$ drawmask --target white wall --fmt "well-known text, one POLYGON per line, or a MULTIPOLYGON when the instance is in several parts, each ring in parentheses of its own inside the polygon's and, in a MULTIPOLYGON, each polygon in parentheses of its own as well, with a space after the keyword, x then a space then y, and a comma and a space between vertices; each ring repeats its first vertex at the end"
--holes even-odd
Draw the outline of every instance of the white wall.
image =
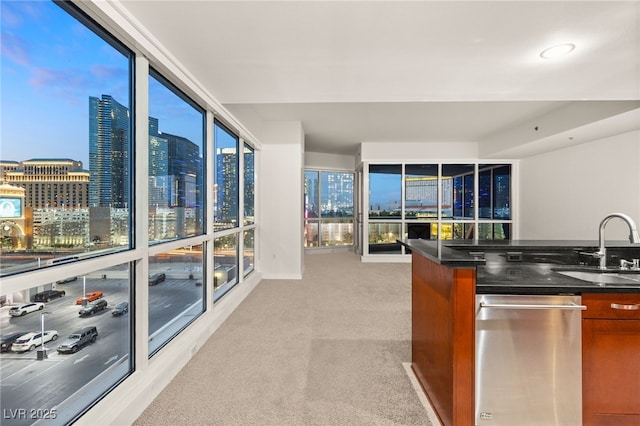
MULTIPOLYGON (((567 239, 598 240, 598 224, 608 213, 619 212, 629 214, 640 226, 640 131, 636 130, 619 135, 523 159, 520 163, 519 211, 520 239, 567 239)), ((629 232, 621 220, 612 220, 608 226, 606 232, 607 239, 626 240, 629 232)))
POLYGON ((432 160, 433 161, 448 159, 478 159, 478 144, 475 142, 436 142, 428 143, 406 142, 380 143, 363 142, 361 146, 358 160, 363 162, 370 161, 381 161, 388 162, 399 161, 403 162, 432 160))
POLYGON ((557 149, 577 145, 578 141, 591 141, 614 134, 619 134, 637 129, 639 121, 638 110, 640 102, 636 101, 582 101, 567 103, 563 106, 546 114, 529 119, 525 122, 517 123, 512 127, 501 131, 484 139, 480 145, 480 156, 484 158, 510 158, 541 154, 552 149, 557 149))
POLYGON ((303 207, 304 133, 300 122, 265 122, 262 131, 263 142, 258 179, 260 187, 259 196, 260 209, 258 218, 260 226, 259 252, 260 266, 264 278, 301 279, 303 270, 303 207))
POLYGON ((304 164, 305 168, 315 169, 330 170, 353 171, 356 165, 355 162, 355 156, 349 155, 343 155, 309 152, 305 152, 304 157, 305 157, 304 164))

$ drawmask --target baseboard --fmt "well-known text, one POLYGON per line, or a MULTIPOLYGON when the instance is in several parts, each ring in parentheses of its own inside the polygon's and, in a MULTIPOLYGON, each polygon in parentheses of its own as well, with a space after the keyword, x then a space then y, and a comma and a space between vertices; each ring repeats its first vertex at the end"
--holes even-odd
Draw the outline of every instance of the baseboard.
POLYGON ((283 280, 301 280, 302 278, 302 274, 290 274, 270 273, 263 273, 262 279, 274 280, 276 279, 283 280))
POLYGON ((411 363, 407 362, 402 364, 405 371, 421 403, 424 407, 427 413, 427 416, 433 426, 442 426, 442 424, 439 420, 417 378, 411 366, 411 363))
POLYGON ((361 255, 361 263, 411 263, 411 256, 409 255, 380 254, 381 255, 361 255))

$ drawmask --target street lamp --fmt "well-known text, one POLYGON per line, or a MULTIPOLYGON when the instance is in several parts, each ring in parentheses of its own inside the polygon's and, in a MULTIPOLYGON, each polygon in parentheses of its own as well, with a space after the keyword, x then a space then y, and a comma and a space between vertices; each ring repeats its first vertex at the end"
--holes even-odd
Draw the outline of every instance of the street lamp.
POLYGON ((47 352, 45 348, 44 347, 44 316, 45 314, 49 314, 49 312, 42 312, 41 315, 41 342, 40 349, 37 350, 37 360, 42 360, 47 359, 47 352))
POLYGON ((86 276, 83 276, 83 292, 82 305, 83 307, 86 306, 87 302, 86 291, 86 276))

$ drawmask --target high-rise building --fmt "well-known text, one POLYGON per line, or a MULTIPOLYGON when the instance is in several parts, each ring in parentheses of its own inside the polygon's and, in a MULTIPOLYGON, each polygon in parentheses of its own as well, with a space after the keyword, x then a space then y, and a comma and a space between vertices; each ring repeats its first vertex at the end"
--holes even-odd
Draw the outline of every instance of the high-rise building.
POLYGON ((128 108, 115 101, 110 95, 102 95, 101 98, 89 97, 89 167, 91 177, 89 187, 89 203, 91 207, 109 207, 120 208, 127 207, 129 197, 130 177, 129 173, 130 129, 130 118, 128 108))
POLYGON ((149 197, 150 205, 164 207, 184 207, 188 208, 201 207, 201 203, 203 179, 202 160, 199 147, 187 138, 159 131, 157 118, 149 117, 149 197))
POLYGON ((0 180, 25 189, 25 206, 36 209, 51 208, 61 208, 72 209, 88 207, 89 199, 89 181, 90 173, 82 168, 82 162, 69 159, 31 159, 19 162, 13 161, 0 161, 0 180))
POLYGON ((353 173, 335 172, 321 172, 321 215, 326 216, 342 216, 353 217, 353 173))
POLYGON ((254 162, 255 158, 254 151, 245 146, 244 153, 244 204, 244 217, 245 223, 250 223, 254 221, 255 211, 255 169, 254 162))
POLYGON ((196 229, 201 229, 203 218, 202 201, 204 194, 202 189, 204 184, 203 177, 202 159, 199 146, 184 137, 159 131, 158 118, 149 117, 149 207, 150 211, 149 224, 149 239, 169 239, 194 234, 196 229))
POLYGON ((237 176, 238 165, 237 152, 236 148, 220 148, 216 154, 216 171, 218 186, 216 196, 216 207, 215 218, 216 222, 232 226, 236 226, 237 222, 238 197, 237 176))
POLYGON ((166 138, 168 142, 168 174, 173 177, 175 182, 169 193, 170 206, 185 207, 189 208, 196 207, 201 207, 200 196, 202 185, 202 160, 199 147, 187 138, 163 132, 162 137, 166 138))
POLYGON ((167 138, 158 131, 158 119, 153 117, 149 117, 149 205, 156 207, 168 207, 170 204, 169 192, 172 186, 169 176, 169 148, 167 138))

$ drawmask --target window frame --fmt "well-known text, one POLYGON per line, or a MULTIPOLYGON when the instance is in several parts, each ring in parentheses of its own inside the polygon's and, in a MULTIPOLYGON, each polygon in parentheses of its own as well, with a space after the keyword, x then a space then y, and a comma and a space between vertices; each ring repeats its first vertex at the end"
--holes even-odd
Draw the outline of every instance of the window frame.
MULTIPOLYGON (((441 240, 443 236, 464 235, 465 239, 478 240, 480 226, 491 225, 491 238, 495 240, 499 233, 495 231, 496 226, 503 225, 502 235, 509 239, 518 238, 515 234, 516 212, 512 211, 515 204, 513 189, 516 183, 517 161, 507 160, 467 160, 462 161, 442 160, 408 161, 368 161, 362 163, 363 177, 363 186, 361 190, 363 201, 363 221, 362 252, 363 256, 382 256, 371 249, 370 234, 370 225, 390 224, 397 221, 402 224, 402 239, 407 238, 411 227, 418 226, 429 226, 431 238, 441 240), (406 166, 423 165, 434 165, 438 165, 438 195, 437 217, 418 219, 406 216, 406 166), (369 199, 371 188, 371 182, 369 174, 370 166, 392 166, 402 164, 402 196, 401 214, 400 218, 371 217, 369 209, 371 203, 369 199), (500 168, 508 165, 509 179, 509 219, 479 217, 479 181, 481 167, 500 168), (452 202, 455 197, 453 179, 446 179, 451 181, 450 190, 443 185, 447 165, 453 168, 461 166, 470 166, 470 171, 457 175, 462 182, 460 203, 462 215, 458 216, 454 215, 454 205, 451 206, 451 214, 444 214, 443 208, 446 204, 445 195, 451 191, 452 202), (464 185, 465 175, 472 175, 473 179, 472 187, 465 191, 464 185), (469 211, 469 204, 472 215, 465 215, 465 206, 469 211), (465 199, 465 194, 472 193, 472 199, 465 199)), ((397 255, 410 253, 401 244, 396 243, 394 248, 388 247, 380 252, 387 255, 397 255)), ((493 209, 494 183, 492 174, 490 194, 493 209)), ((386 242, 390 247, 394 243, 386 242)), ((410 234, 415 235, 415 228, 410 234)))
POLYGON ((356 196, 355 191, 356 175, 355 171, 305 167, 303 171, 303 177, 304 181, 303 188, 304 193, 303 200, 303 227, 304 225, 303 246, 304 250, 315 250, 345 248, 352 248, 356 245, 355 236, 356 231, 355 214, 355 208, 356 196), (322 195, 323 191, 323 173, 342 174, 351 175, 351 216, 327 216, 323 215, 323 199, 322 195), (337 223, 351 223, 351 244, 323 245, 323 225, 339 224, 337 223), (307 204, 307 173, 314 173, 316 178, 315 183, 316 196, 314 200, 317 204, 317 211, 312 211, 317 217, 308 217, 306 208, 307 204), (307 233, 309 229, 315 229, 314 233, 317 237, 314 244, 308 246, 308 240, 307 233))

